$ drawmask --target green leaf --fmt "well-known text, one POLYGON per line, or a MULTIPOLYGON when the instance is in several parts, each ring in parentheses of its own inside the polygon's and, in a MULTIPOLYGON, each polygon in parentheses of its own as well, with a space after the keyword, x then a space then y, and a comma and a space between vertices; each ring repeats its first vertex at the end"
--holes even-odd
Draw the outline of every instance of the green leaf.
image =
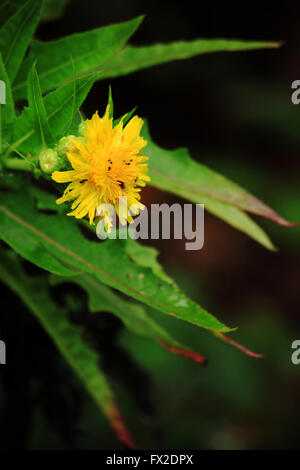
MULTIPOLYGON (((147 46, 135 46, 129 45, 117 54, 110 54, 110 57, 101 65, 102 73, 99 79, 114 77, 131 73, 144 68, 176 60, 186 59, 200 54, 225 51, 237 51, 279 47, 281 43, 268 42, 242 41, 219 39, 200 39, 192 41, 183 41, 166 44, 159 44, 147 46)), ((34 42, 32 53, 26 64, 24 69, 17 78, 17 82, 14 90, 15 94, 18 99, 25 98, 24 79, 24 73, 29 64, 35 57, 39 59, 50 50, 52 54, 59 46, 59 42, 46 43, 34 42)), ((41 72, 47 74, 42 82, 43 93, 55 85, 49 78, 51 74, 51 63, 49 63, 49 70, 47 73, 47 63, 44 59, 45 64, 41 72)), ((99 69, 99 65, 103 63, 102 59, 93 62, 89 61, 88 67, 84 66, 77 69, 77 73, 99 69)), ((67 74, 70 78, 70 69, 67 74)), ((68 78, 65 74, 64 78, 68 78)))
POLYGON ((115 121, 114 119, 114 126, 116 126, 122 119, 123 121, 123 126, 125 126, 129 121, 134 114, 135 114, 137 107, 135 106, 132 110, 119 118, 118 117, 115 121))
POLYGON ((207 167, 191 159, 188 150, 184 148, 177 149, 172 151, 163 149, 156 145, 151 138, 146 124, 141 132, 148 142, 145 153, 149 158, 151 185, 180 196, 193 202, 205 205, 206 209, 247 234, 269 249, 275 249, 267 236, 243 211, 249 212, 269 219, 281 225, 288 226, 295 225, 284 219, 269 207, 235 183, 207 167))
MULTIPOLYGON (((73 118, 74 111, 77 111, 89 92, 96 78, 96 74, 89 77, 76 80, 76 85, 74 90, 74 83, 71 82, 60 88, 48 94, 44 99, 44 104, 48 120, 52 135, 57 139, 63 136, 66 127, 66 123, 71 122, 73 118), (75 92, 75 101, 74 99, 75 92)), ((39 146, 40 140, 38 135, 33 129, 30 121, 31 109, 26 107, 20 116, 15 120, 14 127, 14 143, 10 150, 16 149, 25 153, 31 152, 33 153, 37 151, 39 146)), ((71 133, 71 128, 67 130, 71 133)))
POLYGON ((10 17, 0 30, 0 48, 9 79, 12 84, 19 69, 26 51, 30 43, 31 39, 39 20, 41 7, 41 0, 28 0, 25 4, 21 5, 13 16, 10 17))
MULTIPOLYGON (((272 251, 277 251, 277 249, 272 242, 269 237, 260 226, 253 221, 246 213, 239 209, 233 206, 218 201, 211 198, 207 198, 205 205, 205 207, 209 212, 223 220, 230 225, 240 231, 244 233, 259 243, 266 248, 272 251)), ((191 194, 190 200, 194 201, 193 200, 193 196, 191 194)))
MULTIPOLYGON (((67 282, 72 282, 77 284, 87 292, 89 297, 89 310, 92 312, 98 312, 103 311, 113 313, 123 322, 125 326, 135 334, 149 339, 153 339, 159 344, 170 351, 184 356, 202 364, 206 364, 206 359, 201 355, 195 352, 173 339, 172 336, 147 315, 144 308, 139 305, 121 298, 110 289, 99 282, 94 278, 86 273, 81 275, 69 278, 65 277, 51 276, 51 284, 55 285, 67 282)), ((131 242, 135 245, 139 245, 135 242, 131 242)))
POLYGON ((106 378, 99 366, 99 358, 92 348, 83 341, 81 328, 70 323, 67 316, 67 312, 53 301, 48 290, 46 279, 42 276, 30 278, 24 273, 15 253, 11 252, 6 253, 1 249, 0 254, 0 279, 21 298, 30 311, 34 314, 45 329, 64 358, 74 371, 97 405, 107 418, 118 437, 130 447, 134 447, 132 440, 123 422, 119 411, 115 403, 114 397, 106 378))
POLYGON ((0 80, 2 80, 5 84, 5 93, 6 103, 5 103, 2 115, 5 119, 4 122, 8 123, 14 119, 15 115, 14 103, 11 89, 11 85, 9 80, 5 66, 3 62, 1 52, 0 54, 0 80))
POLYGON ((60 214, 46 215, 38 212, 30 196, 15 192, 14 193, 0 192, 0 237, 24 258, 53 273, 62 275, 88 273, 99 281, 124 293, 162 312, 210 330, 226 332, 231 330, 187 297, 180 289, 155 274, 151 268, 140 266, 130 260, 126 252, 126 240, 108 240, 101 242, 95 238, 95 242, 85 238, 79 230, 75 219, 60 214), (69 267, 70 273, 62 272, 69 267))
POLYGON ((101 70, 103 63, 111 56, 117 52, 124 46, 126 42, 139 26, 143 18, 141 16, 130 21, 99 28, 83 33, 76 34, 54 41, 49 42, 33 41, 28 58, 26 59, 13 88, 16 99, 26 98, 26 76, 34 61, 37 60, 37 68, 43 93, 59 86, 64 82, 73 78, 74 71, 73 63, 75 67, 76 77, 89 72, 93 69, 101 70))
POLYGON ((18 9, 24 2, 24 0, 16 0, 12 2, 11 0, 3 0, 0 5, 0 27, 7 22, 7 21, 18 9))
POLYGON ((27 189, 28 193, 32 196, 36 203, 38 209, 42 210, 51 211, 62 213, 64 213, 64 209, 62 205, 57 205, 56 202, 56 197, 51 193, 47 191, 42 190, 40 187, 34 185, 30 185, 27 189))
POLYGON ((157 277, 175 285, 175 282, 167 275, 158 261, 157 258, 159 254, 158 250, 154 247, 146 246, 140 244, 131 239, 127 239, 126 244, 126 253, 129 258, 138 265, 146 268, 150 268, 157 277))
POLYGON ((53 139, 47 116, 47 115, 40 87, 39 78, 36 69, 36 64, 34 63, 28 75, 28 98, 30 113, 30 122, 34 132, 40 135, 40 143, 44 148, 49 147, 53 144, 53 139))
POLYGON ((3 130, 4 124, 8 124, 13 120, 15 116, 15 112, 13 99, 11 89, 10 82, 8 78, 5 66, 2 60, 1 52, 0 55, 0 80, 4 81, 5 91, 5 104, 0 104, 0 155, 5 144, 9 141, 9 136, 7 132, 3 134, 3 130))
POLYGON ((281 44, 277 42, 266 42, 244 41, 220 39, 200 39, 192 41, 182 41, 165 44, 159 44, 147 46, 137 46, 127 45, 120 53, 113 56, 105 62, 101 79, 114 77, 127 74, 149 67, 160 64, 177 60, 187 59, 200 54, 227 51, 227 52, 251 50, 259 49, 276 48, 281 44))
POLYGON ((109 111, 109 117, 112 118, 114 114, 114 105, 113 101, 111 85, 109 87, 108 104, 110 106, 109 111))
POLYGON ((23 174, 20 172, 15 172, 17 171, 11 172, 6 170, 4 171, 0 171, 0 184, 1 188, 14 189, 20 189, 23 185, 23 174))

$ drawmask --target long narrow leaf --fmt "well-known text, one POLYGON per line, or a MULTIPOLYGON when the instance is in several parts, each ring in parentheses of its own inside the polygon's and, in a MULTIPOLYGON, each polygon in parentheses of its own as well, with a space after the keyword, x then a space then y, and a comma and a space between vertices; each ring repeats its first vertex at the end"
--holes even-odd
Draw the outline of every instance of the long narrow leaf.
MULTIPOLYGON (((89 92, 97 76, 93 75, 86 78, 76 80, 76 88, 72 82, 48 94, 44 99, 44 103, 48 120, 52 135, 57 139, 61 136, 66 127, 66 123, 71 122, 75 111, 77 111, 89 92)), ((14 127, 14 144, 12 150, 16 148, 25 153, 35 151, 39 144, 39 137, 32 126, 30 119, 31 109, 25 108, 21 115, 15 120, 14 127)))
POLYGON ((135 46, 129 45, 124 48, 120 53, 115 55, 105 62, 101 79, 114 77, 127 74, 156 65, 178 60, 187 59, 202 54, 218 52, 230 52, 274 48, 279 47, 281 43, 275 42, 262 42, 219 39, 200 39, 192 41, 182 41, 165 44, 158 44, 147 46, 135 46))
POLYGON ((106 378, 99 366, 99 359, 96 353, 83 341, 81 329, 77 326, 72 325, 68 319, 66 311, 56 305, 49 294, 46 279, 40 276, 35 278, 30 278, 23 271, 15 253, 12 252, 6 253, 1 249, 0 256, 0 279, 19 296, 32 313, 34 314, 45 329, 65 359, 77 375, 84 386, 95 401, 97 405, 107 418, 120 440, 130 447, 134 447, 133 442, 124 424, 119 411, 115 403, 114 397, 106 378))
POLYGON ((240 229, 268 248, 274 249, 271 242, 261 229, 240 211, 246 211, 264 217, 284 226, 293 226, 296 225, 286 220, 269 207, 235 183, 207 167, 191 159, 188 150, 184 148, 170 151, 161 148, 152 141, 146 124, 142 132, 148 143, 145 151, 149 159, 149 163, 151 180, 150 184, 156 187, 173 193, 197 203, 204 204, 208 210, 240 229))
POLYGON ((41 92, 40 85, 35 63, 34 63, 28 75, 28 98, 30 113, 30 119, 31 125, 33 129, 36 133, 40 135, 40 144, 45 148, 52 145, 53 139, 51 132, 43 99, 41 92))
POLYGON ((53 285, 69 282, 74 282, 87 291, 89 298, 89 310, 92 312, 98 312, 103 311, 113 313, 123 322, 125 326, 135 334, 149 339, 153 339, 162 346, 170 351, 184 356, 202 364, 206 364, 206 359, 201 355, 191 350, 177 341, 165 330, 150 317, 142 306, 123 299, 107 287, 100 283, 90 275, 86 274, 78 275, 70 278, 54 276, 50 279, 53 285))
POLYGON ((9 141, 9 136, 12 133, 4 133, 3 131, 4 125, 11 123, 15 116, 15 112, 13 99, 11 89, 10 82, 6 70, 5 66, 2 59, 1 52, 0 55, 0 79, 4 84, 4 90, 5 104, 0 104, 0 155, 5 143, 9 141))
MULTIPOLYGON (((71 36, 58 41, 46 42, 34 41, 31 53, 24 67, 18 76, 14 91, 18 99, 25 98, 25 73, 35 59, 39 59, 42 89, 44 93, 58 84, 60 79, 66 79, 71 77, 71 70, 68 63, 71 53, 76 61, 76 70, 78 74, 100 69, 104 72, 98 79, 114 77, 130 73, 148 67, 176 60, 186 59, 200 54, 224 51, 237 51, 280 47, 280 42, 267 42, 214 39, 199 39, 192 41, 181 41, 168 44, 159 44, 141 47, 129 45, 117 53, 117 48, 112 52, 98 48, 98 35, 104 38, 104 43, 107 48, 106 35, 111 33, 110 29, 100 28, 94 33, 97 40, 91 43, 89 33, 71 36), (76 50, 76 45, 81 39, 86 41, 89 47, 82 57, 81 48, 76 50), (50 61, 42 57, 51 54, 50 61), (62 47, 66 49, 62 56, 62 47), (62 71, 62 63, 64 63, 64 71, 62 71), (58 79, 54 77, 58 71, 58 79), (89 56, 93 50, 93 57, 89 56), (71 39, 75 45, 70 43, 71 39)), ((113 35, 110 40, 112 48, 116 39, 113 35)))
POLYGON ((81 272, 88 273, 99 281, 163 312, 207 329, 226 332, 231 330, 190 299, 176 286, 154 273, 150 267, 143 267, 130 260, 126 252, 126 240, 106 240, 105 242, 91 241, 83 237, 79 230, 75 220, 60 214, 46 215, 37 211, 31 198, 21 193, 0 193, 0 237, 22 256, 41 267, 52 272, 54 259, 56 264, 54 273, 66 275, 62 272, 58 273, 60 263, 63 271, 66 267, 72 270, 71 275, 81 272))
POLYGON ((68 80, 72 79, 74 71, 73 66, 74 65, 77 76, 95 69, 100 70, 104 61, 121 49, 140 24, 143 18, 141 16, 130 21, 98 28, 87 32, 72 35, 55 41, 47 42, 33 41, 31 48, 30 53, 18 75, 14 89, 16 99, 26 98, 26 76, 34 61, 37 60, 37 68, 40 79, 41 87, 43 93, 49 90, 56 88, 68 80))
POLYGON ((12 84, 18 71, 39 20, 42 2, 39 0, 28 0, 25 4, 21 5, 13 16, 10 17, 0 30, 0 48, 9 79, 12 84))

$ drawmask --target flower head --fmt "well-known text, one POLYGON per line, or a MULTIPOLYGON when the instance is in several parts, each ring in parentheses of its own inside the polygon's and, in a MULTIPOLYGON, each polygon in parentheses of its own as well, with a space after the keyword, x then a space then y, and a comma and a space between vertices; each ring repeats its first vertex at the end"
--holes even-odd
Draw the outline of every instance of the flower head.
MULTIPOLYGON (((97 213, 97 209, 100 205, 109 204, 114 206, 119 216, 121 224, 131 223, 133 219, 130 213, 136 214, 145 207, 139 201, 141 187, 150 179, 146 174, 149 166, 144 162, 149 159, 142 155, 142 149, 148 142, 139 135, 144 120, 135 115, 124 128, 123 117, 117 125, 113 126, 113 120, 109 115, 109 104, 104 115, 101 119, 96 112, 90 120, 86 120, 84 138, 76 138, 69 136, 70 144, 66 153, 68 160, 72 166, 72 170, 62 171, 55 171, 52 175, 53 180, 60 183, 69 183, 64 192, 62 197, 57 200, 58 205, 68 201, 73 201, 69 215, 81 218, 88 216, 91 225, 97 213), (125 195, 127 199, 126 209, 119 208, 119 198, 124 199, 125 195)), ((111 222, 111 214, 105 210, 102 214, 106 227, 110 232, 111 222)))

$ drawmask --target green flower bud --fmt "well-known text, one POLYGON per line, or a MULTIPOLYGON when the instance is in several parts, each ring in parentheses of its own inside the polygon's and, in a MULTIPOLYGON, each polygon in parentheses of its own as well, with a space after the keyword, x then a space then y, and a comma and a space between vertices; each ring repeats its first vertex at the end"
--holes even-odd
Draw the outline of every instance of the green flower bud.
POLYGON ((86 127, 86 123, 85 121, 81 121, 78 127, 78 131, 79 135, 83 136, 84 138, 85 134, 86 127))
POLYGON ((56 148, 59 156, 61 157, 65 157, 66 153, 71 151, 74 149, 74 145, 73 144, 69 139, 69 137, 73 137, 71 138, 76 139, 76 137, 72 135, 68 136, 66 136, 61 138, 58 143, 56 148))
POLYGON ((54 171, 60 169, 61 167, 61 159, 56 151, 52 149, 44 149, 46 150, 42 150, 39 156, 39 161, 41 170, 45 173, 50 174, 54 171))

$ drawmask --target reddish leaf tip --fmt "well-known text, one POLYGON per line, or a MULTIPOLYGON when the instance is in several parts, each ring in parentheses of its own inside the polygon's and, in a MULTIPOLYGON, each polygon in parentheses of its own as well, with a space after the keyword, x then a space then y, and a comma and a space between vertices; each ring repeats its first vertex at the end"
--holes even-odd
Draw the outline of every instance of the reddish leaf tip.
POLYGON ((120 441, 121 441, 127 446, 132 449, 136 449, 136 447, 124 423, 121 415, 119 410, 116 405, 113 405, 110 410, 109 417, 111 426, 116 433, 116 434, 120 441))
POLYGON ((295 223, 290 222, 287 220, 281 217, 276 214, 276 216, 274 217, 266 217, 268 218, 276 223, 281 226, 283 226, 289 228, 300 226, 300 224, 299 222, 295 223))
POLYGON ((300 223, 292 223, 288 221, 284 221, 284 223, 282 225, 289 228, 296 227, 300 226, 300 223))
POLYGON ((261 358, 264 356, 256 353, 247 348, 230 338, 224 334, 219 332, 214 332, 214 334, 222 339, 235 347, 243 352, 247 355, 254 358, 261 358))
POLYGON ((207 358, 193 351, 187 350, 182 348, 176 347, 164 342, 165 341, 158 340, 159 344, 169 351, 173 353, 181 355, 190 359, 203 365, 207 365, 207 358))
POLYGON ((244 201, 236 200, 234 204, 242 210, 246 211, 265 218, 272 221, 277 224, 281 226, 288 227, 295 227, 300 225, 300 223, 294 223, 287 220, 270 207, 260 200, 246 192, 247 195, 244 201))
MULTIPOLYGON (((257 214, 270 220, 281 226, 287 227, 290 228, 299 226, 300 224, 299 222, 295 223, 289 221, 282 217, 276 212, 272 209, 265 205, 265 204, 261 203, 259 209, 263 209, 258 211, 257 214)), ((256 213, 254 210, 253 213, 256 213)))

